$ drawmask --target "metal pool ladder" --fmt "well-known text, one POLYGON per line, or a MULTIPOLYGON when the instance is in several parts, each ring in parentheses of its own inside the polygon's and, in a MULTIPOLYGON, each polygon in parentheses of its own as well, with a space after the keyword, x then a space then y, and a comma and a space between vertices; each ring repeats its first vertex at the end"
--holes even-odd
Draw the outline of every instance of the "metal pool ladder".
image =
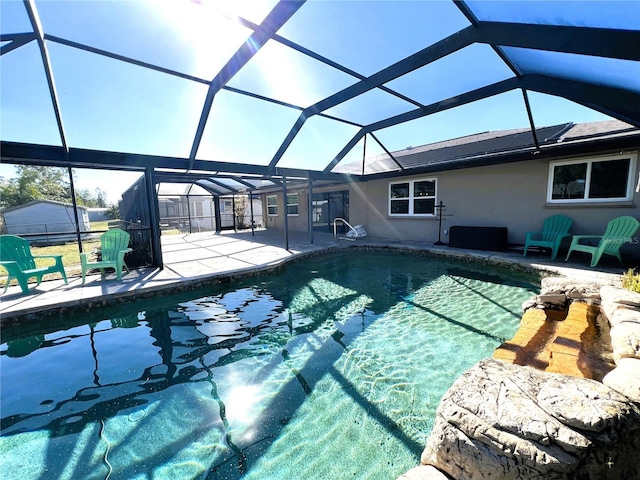
POLYGON ((334 236, 336 243, 339 243, 339 240, 342 239, 350 241, 355 241, 359 236, 359 235, 355 228, 348 223, 347 221, 342 218, 336 217, 333 223, 333 228, 334 236), (347 236, 338 237, 337 232, 337 226, 338 222, 341 222, 348 227, 351 231, 355 232, 353 237, 345 237, 347 236))

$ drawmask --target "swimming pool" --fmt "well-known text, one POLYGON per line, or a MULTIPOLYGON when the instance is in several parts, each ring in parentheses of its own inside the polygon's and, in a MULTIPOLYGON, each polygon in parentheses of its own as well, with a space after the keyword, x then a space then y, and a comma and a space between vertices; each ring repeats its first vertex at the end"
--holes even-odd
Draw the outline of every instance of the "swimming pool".
POLYGON ((185 479, 196 478, 225 479, 394 479, 417 464, 442 394, 460 373, 492 352, 504 339, 512 337, 520 321, 522 303, 540 290, 536 278, 500 271, 488 273, 485 266, 438 258, 375 252, 350 252, 321 256, 289 265, 277 274, 251 278, 216 288, 95 311, 90 316, 69 318, 69 329, 22 337, 14 335, 0 347, 0 389, 1 400, 0 477, 16 479, 70 478, 185 479))

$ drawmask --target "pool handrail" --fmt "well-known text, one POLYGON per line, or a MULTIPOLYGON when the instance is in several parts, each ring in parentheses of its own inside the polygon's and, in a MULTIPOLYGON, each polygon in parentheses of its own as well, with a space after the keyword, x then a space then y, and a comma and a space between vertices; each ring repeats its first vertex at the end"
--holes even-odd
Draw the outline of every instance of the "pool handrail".
POLYGON ((345 240, 354 241, 360 236, 356 229, 348 223, 345 219, 338 217, 334 218, 333 226, 334 238, 337 244, 340 238, 345 240), (339 221, 346 225, 350 230, 354 232, 354 236, 352 237, 342 236, 344 237, 337 237, 337 222, 339 221))

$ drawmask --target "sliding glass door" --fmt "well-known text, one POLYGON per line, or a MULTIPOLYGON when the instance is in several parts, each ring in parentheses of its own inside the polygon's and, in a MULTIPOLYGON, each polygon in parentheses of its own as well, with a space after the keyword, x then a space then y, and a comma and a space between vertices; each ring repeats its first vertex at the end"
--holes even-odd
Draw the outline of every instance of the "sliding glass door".
MULTIPOLYGON (((332 192, 314 193, 313 198, 313 226, 315 231, 322 231, 333 232, 333 223, 336 218, 342 218, 348 222, 349 200, 349 191, 340 191, 338 192, 332 192)), ((346 231, 343 223, 338 221, 338 232, 343 233, 346 231)))

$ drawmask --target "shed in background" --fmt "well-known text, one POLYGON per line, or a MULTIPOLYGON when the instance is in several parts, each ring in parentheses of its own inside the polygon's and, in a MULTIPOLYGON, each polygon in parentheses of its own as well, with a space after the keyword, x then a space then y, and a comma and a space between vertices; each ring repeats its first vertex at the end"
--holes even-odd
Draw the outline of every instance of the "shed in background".
MULTIPOLYGON (((22 205, 8 208, 2 211, 7 234, 22 236, 28 239, 31 243, 44 244, 62 243, 75 240, 76 224, 72 204, 48 200, 35 200, 22 205)), ((91 231, 88 209, 85 207, 77 206, 79 232, 87 232, 91 231)))

